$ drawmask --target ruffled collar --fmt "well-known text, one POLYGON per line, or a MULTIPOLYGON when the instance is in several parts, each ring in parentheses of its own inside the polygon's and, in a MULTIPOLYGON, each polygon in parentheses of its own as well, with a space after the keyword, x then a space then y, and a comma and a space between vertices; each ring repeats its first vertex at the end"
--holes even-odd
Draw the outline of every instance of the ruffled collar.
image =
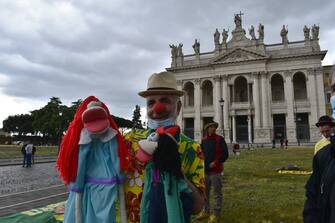
POLYGON ((102 134, 96 135, 97 134, 92 134, 85 128, 83 128, 80 135, 79 145, 88 144, 94 139, 98 139, 103 142, 106 142, 110 140, 116 136, 117 134, 116 130, 115 130, 112 128, 108 128, 108 130, 102 134))

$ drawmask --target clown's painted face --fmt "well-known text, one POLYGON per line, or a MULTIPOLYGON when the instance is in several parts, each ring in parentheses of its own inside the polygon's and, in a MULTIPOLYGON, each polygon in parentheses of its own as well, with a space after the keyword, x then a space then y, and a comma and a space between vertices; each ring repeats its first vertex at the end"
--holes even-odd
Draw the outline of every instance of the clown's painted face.
POLYGON ((165 120, 171 118, 177 118, 178 115, 180 110, 181 104, 178 97, 177 96, 169 95, 151 95, 146 98, 147 100, 147 115, 150 119, 159 121, 161 120, 165 120))

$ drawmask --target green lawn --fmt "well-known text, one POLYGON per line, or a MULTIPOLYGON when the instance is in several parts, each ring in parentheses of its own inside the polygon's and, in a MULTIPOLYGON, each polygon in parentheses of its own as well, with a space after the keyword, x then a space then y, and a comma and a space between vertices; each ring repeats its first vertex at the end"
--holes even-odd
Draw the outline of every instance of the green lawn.
MULTIPOLYGON (((224 186, 223 191, 223 195, 222 222, 232 223, 236 222, 241 223, 247 222, 264 223, 291 223, 302 222, 302 211, 305 199, 305 191, 304 186, 309 175, 288 175, 278 174, 274 169, 291 164, 297 164, 301 169, 310 171, 312 162, 313 153, 313 149, 309 148, 291 148, 287 150, 281 149, 259 149, 251 151, 243 150, 241 156, 237 157, 232 155, 225 164, 225 173, 223 179, 224 186)), ((203 223, 208 221, 197 221, 203 223)))
MULTIPOLYGON (((21 151, 22 146, 14 145, 0 145, 0 158, 5 158, 20 157, 22 156, 21 151)), ((57 146, 36 146, 36 156, 57 156, 58 148, 57 146)))

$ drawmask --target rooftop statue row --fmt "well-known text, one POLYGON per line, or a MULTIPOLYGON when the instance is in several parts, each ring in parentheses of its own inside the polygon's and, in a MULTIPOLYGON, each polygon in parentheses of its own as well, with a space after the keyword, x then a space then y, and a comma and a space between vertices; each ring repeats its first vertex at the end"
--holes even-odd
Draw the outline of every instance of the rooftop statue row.
MULTIPOLYGON (((246 38, 245 31, 242 27, 242 17, 243 13, 240 12, 239 14, 235 14, 234 18, 235 28, 231 33, 233 37, 228 42, 229 33, 229 29, 223 29, 221 34, 216 28, 214 35, 215 52, 223 52, 229 47, 239 46, 240 47, 248 46, 249 44, 255 47, 264 47, 264 25, 260 23, 258 26, 258 40, 256 37, 256 33, 255 28, 253 25, 248 29, 250 37, 250 39, 246 38)), ((319 26, 314 24, 310 29, 305 25, 303 29, 305 39, 306 43, 311 40, 318 40, 319 36, 319 26)), ((179 43, 179 45, 170 45, 171 50, 172 64, 177 64, 177 58, 182 62, 184 56, 182 50, 183 44, 179 43)), ((289 42, 288 39, 288 26, 283 25, 280 31, 280 35, 282 39, 282 44, 287 46, 289 42)), ((200 55, 200 42, 196 38, 194 44, 192 45, 195 55, 198 56, 200 55)))
MULTIPOLYGON (((319 26, 314 24, 311 28, 309 28, 305 25, 303 29, 305 41, 314 40, 318 40, 319 38, 319 26), (312 32, 312 36, 310 35, 310 31, 312 32)), ((283 25, 282 29, 281 30, 280 34, 282 38, 282 43, 284 44, 288 44, 288 36, 287 38, 288 32, 288 26, 283 25)))
POLYGON ((305 25, 303 29, 305 40, 305 41, 312 40, 318 40, 319 36, 319 26, 314 24, 311 28, 309 28, 305 25), (312 36, 310 36, 310 31, 312 31, 312 36))

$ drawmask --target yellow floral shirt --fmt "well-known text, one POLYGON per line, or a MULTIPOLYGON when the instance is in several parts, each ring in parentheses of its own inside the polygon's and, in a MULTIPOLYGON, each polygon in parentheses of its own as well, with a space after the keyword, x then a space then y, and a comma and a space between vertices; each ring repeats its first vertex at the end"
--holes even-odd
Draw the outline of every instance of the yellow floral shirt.
MULTIPOLYGON (((125 142, 133 159, 132 167, 135 171, 127 176, 126 182, 124 184, 128 222, 133 223, 139 223, 139 216, 142 193, 143 189, 144 173, 144 167, 140 165, 136 162, 135 154, 138 149, 138 141, 145 139, 149 136, 151 130, 133 130, 125 136, 125 142)), ((179 151, 182 163, 182 167, 184 172, 186 176, 200 191, 204 192, 204 169, 203 160, 199 144, 182 134, 181 133, 179 143, 179 151)))

